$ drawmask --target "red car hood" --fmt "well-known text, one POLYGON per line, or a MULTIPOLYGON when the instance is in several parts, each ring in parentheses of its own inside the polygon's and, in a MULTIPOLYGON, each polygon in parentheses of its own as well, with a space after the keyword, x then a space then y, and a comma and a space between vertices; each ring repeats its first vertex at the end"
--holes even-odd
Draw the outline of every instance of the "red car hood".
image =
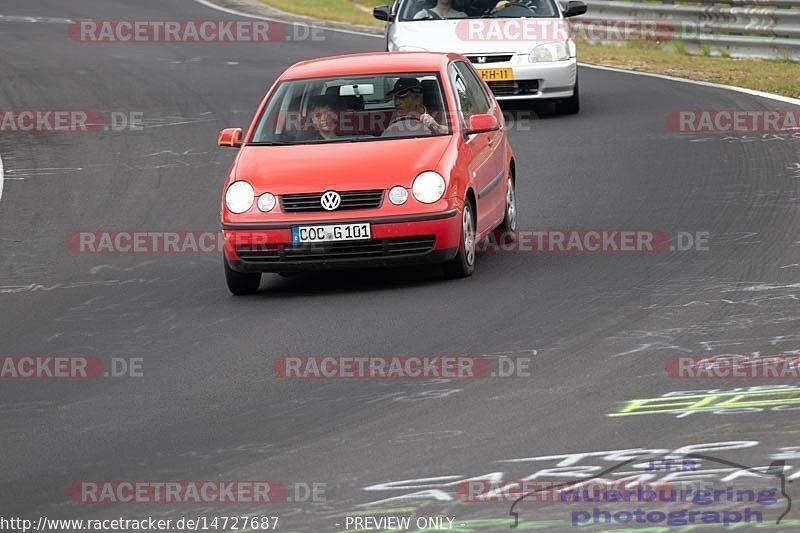
POLYGON ((321 192, 332 189, 338 190, 388 189, 396 185, 410 187, 413 180, 419 173, 428 170, 435 170, 446 149, 453 139, 452 135, 419 138, 355 142, 336 142, 328 144, 313 144, 289 146, 245 146, 239 154, 235 169, 235 180, 249 180, 258 194, 265 192, 281 194, 321 192))

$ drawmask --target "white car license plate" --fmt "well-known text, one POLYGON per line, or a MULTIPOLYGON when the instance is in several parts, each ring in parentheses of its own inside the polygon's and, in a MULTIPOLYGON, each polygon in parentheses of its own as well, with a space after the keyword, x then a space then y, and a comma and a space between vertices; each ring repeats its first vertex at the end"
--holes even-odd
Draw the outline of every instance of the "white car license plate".
POLYGON ((479 73, 484 80, 488 82, 493 81, 512 81, 514 78, 513 73, 513 69, 509 68, 495 68, 493 69, 478 69, 479 73))
POLYGON ((354 224, 344 224, 312 226, 298 226, 292 227, 292 243, 304 243, 327 242, 343 241, 366 240, 371 239, 371 228, 369 223, 358 223, 354 224))

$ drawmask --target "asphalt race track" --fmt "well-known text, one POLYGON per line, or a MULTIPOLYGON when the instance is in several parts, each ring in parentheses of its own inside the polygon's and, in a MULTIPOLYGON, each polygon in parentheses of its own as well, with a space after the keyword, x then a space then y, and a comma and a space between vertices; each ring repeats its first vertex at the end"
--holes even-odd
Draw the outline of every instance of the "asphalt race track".
MULTIPOLYGON (((0 154, 5 172, 0 207, 0 356, 91 354, 102 359, 140 359, 143 375, 79 380, 0 379, 0 515, 33 518, 123 518, 244 515, 280 517, 282 531, 344 531, 344 516, 371 511, 454 516, 458 531, 506 531, 511 523, 508 506, 458 502, 455 481, 496 472, 517 480, 563 459, 500 463, 512 459, 608 451, 579 459, 578 464, 608 467, 629 457, 611 450, 674 450, 685 446, 756 468, 784 458, 790 475, 800 470, 798 398, 787 400, 787 408, 610 417, 629 401, 684 390, 702 391, 777 384, 793 387, 798 380, 673 379, 664 372, 666 359, 678 354, 800 354, 800 177, 800 137, 677 133, 666 126, 669 112, 688 109, 794 109, 788 104, 726 90, 581 67, 583 107, 579 116, 539 115, 520 105, 508 106, 510 135, 518 163, 517 193, 521 229, 646 229, 709 235, 708 248, 650 253, 483 253, 472 278, 447 282, 435 268, 303 275, 291 278, 265 275, 259 295, 235 299, 226 289, 219 254, 92 254, 71 252, 67 236, 78 231, 217 231, 221 186, 235 151, 215 147, 218 130, 246 125, 274 77, 294 62, 312 57, 383 49, 378 37, 325 31, 323 41, 247 43, 81 43, 68 38, 68 19, 236 19, 190 0, 4 0, 0 8, 0 109, 81 109, 142 114, 142 131, 1 133, 0 154), (281 355, 411 355, 504 355, 530 359, 530 375, 469 380, 289 380, 274 376, 271 362, 281 355), (324 499, 271 505, 79 505, 67 491, 78 480, 278 480, 289 486, 324 484, 324 499), (376 488, 377 484, 422 478, 440 479, 376 488)), ((527 529, 572 530, 565 508, 526 506, 519 517, 527 529)), ((800 513, 796 508, 772 531, 797 530, 800 513)))

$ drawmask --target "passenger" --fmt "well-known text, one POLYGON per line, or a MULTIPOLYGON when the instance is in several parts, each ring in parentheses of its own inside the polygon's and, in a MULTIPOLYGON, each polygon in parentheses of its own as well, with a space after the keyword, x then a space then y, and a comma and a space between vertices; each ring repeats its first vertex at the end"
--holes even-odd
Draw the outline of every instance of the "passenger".
POLYGON ((333 95, 320 95, 313 97, 310 108, 311 113, 310 116, 315 129, 304 141, 327 140, 333 140, 339 137, 337 130, 338 124, 345 106, 340 97, 333 95))

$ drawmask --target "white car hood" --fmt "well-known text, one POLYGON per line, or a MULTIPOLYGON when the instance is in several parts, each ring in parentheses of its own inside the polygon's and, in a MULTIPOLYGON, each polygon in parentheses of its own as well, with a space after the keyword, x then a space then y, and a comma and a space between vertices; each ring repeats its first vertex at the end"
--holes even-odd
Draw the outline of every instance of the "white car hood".
MULTIPOLYGON (((533 47, 544 42, 565 41, 559 35, 569 34, 569 27, 563 19, 554 18, 550 19, 495 19, 437 20, 399 22, 394 24, 390 39, 393 51, 403 46, 420 48, 433 52, 454 52, 462 54, 481 54, 504 53, 528 54, 533 47), (530 39, 465 39, 465 24, 473 21, 483 24, 531 24, 543 27, 538 36, 546 38, 530 39)), ((486 35, 490 34, 487 26, 486 35)))

